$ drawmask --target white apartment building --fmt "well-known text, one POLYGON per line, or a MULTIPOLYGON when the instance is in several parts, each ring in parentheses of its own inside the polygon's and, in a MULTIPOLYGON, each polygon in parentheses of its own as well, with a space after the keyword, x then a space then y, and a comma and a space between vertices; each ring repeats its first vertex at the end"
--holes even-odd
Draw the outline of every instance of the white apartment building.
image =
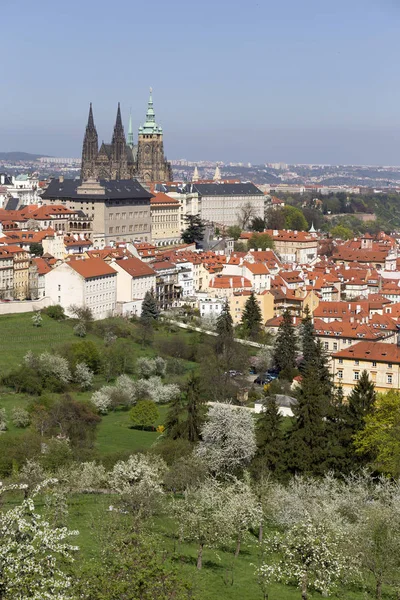
POLYGON ((67 315, 72 316, 70 308, 73 305, 90 308, 95 319, 103 319, 114 313, 116 307, 117 289, 117 271, 100 258, 90 258, 88 259, 73 259, 68 262, 61 264, 45 275, 46 281, 46 293, 54 304, 60 304, 64 309, 67 315))
POLYGON ((147 292, 152 290, 155 291, 156 285, 156 273, 148 264, 135 257, 118 260, 113 260, 111 263, 112 268, 117 272, 117 302, 127 303, 136 300, 142 300, 147 292))
POLYGON ((12 185, 4 184, 9 194, 13 197, 19 199, 19 207, 27 205, 37 204, 41 203, 41 198, 38 192, 39 190, 39 179, 26 174, 21 174, 15 177, 12 177, 12 185))
POLYGON ((209 222, 228 227, 229 226, 237 225, 241 219, 242 208, 250 204, 252 208, 250 221, 256 217, 264 218, 264 204, 265 198, 263 192, 251 183, 215 183, 209 184, 195 183, 190 185, 194 191, 198 193, 201 204, 200 214, 202 219, 209 222))

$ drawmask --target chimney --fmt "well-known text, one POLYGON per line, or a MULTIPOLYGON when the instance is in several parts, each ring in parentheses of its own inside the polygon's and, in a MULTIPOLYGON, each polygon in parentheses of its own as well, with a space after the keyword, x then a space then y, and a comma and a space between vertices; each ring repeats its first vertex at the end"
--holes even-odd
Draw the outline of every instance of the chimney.
POLYGON ((241 278, 241 284, 243 288, 244 286, 244 277, 241 278))
POLYGON ((230 288, 233 288, 233 278, 230 278, 229 282, 230 280, 230 288))

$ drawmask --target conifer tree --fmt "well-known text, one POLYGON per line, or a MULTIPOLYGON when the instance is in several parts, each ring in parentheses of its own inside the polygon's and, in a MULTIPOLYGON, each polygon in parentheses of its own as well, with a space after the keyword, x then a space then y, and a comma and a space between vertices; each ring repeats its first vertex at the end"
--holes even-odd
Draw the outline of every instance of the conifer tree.
POLYGON ((204 222, 201 219, 200 215, 186 215, 185 219, 187 224, 187 228, 182 232, 182 238, 183 242, 188 244, 202 241, 204 236, 205 226, 204 222))
POLYGON ((262 315, 260 307, 256 299, 254 292, 252 291, 247 301, 246 301, 242 316, 242 320, 241 322, 244 330, 247 336, 251 339, 256 339, 261 332, 262 324, 262 315))
POLYGON ((306 307, 304 316, 302 320, 300 331, 301 345, 303 356, 302 363, 301 361, 300 369, 303 370, 306 364, 307 364, 315 358, 316 350, 316 341, 314 335, 314 327, 311 314, 307 305, 306 307))
POLYGON ((274 346, 274 362, 280 373, 282 378, 290 380, 292 379, 294 369, 296 368, 296 363, 297 341, 291 315, 288 309, 286 309, 283 314, 283 318, 278 330, 274 346))
POLYGON ((277 476, 281 475, 284 469, 284 440, 282 428, 283 417, 280 415, 274 394, 265 398, 264 403, 264 410, 260 415, 257 422, 256 431, 257 452, 254 461, 254 466, 257 473, 262 473, 269 472, 277 476))
POLYGON ((165 428, 167 436, 173 439, 177 439, 182 437, 182 414, 184 402, 183 395, 179 395, 173 399, 169 406, 165 421, 165 428))
POLYGON ((233 328, 233 322, 232 317, 230 313, 228 301, 227 299, 217 320, 216 325, 216 331, 218 335, 216 345, 216 349, 218 353, 225 352, 229 346, 233 344, 234 335, 233 328))
POLYGON ((205 403, 202 398, 201 381, 199 376, 192 374, 187 384, 184 394, 184 419, 181 426, 182 436, 190 442, 197 442, 201 436, 201 430, 205 421, 206 409, 205 403))
POLYGON ((353 427, 355 433, 364 427, 364 420, 366 416, 372 412, 376 399, 376 393, 374 384, 369 378, 368 372, 365 369, 361 374, 359 379, 354 387, 348 397, 347 416, 349 424, 353 427))
POLYGON ((288 433, 289 461, 288 467, 292 471, 307 474, 319 475, 326 470, 326 461, 328 454, 328 445, 326 425, 326 397, 319 380, 317 361, 313 361, 304 368, 301 385, 296 394, 298 403, 293 408, 295 419, 292 428, 288 433))
POLYGON ((141 319, 144 321, 153 321, 158 320, 160 312, 158 307, 157 302, 154 296, 153 291, 147 291, 143 300, 142 304, 141 319))

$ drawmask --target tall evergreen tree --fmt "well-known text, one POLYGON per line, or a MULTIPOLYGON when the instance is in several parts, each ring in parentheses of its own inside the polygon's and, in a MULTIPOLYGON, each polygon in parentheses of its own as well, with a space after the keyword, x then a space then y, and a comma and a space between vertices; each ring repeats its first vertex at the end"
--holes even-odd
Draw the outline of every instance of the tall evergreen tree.
POLYGON ((182 239, 184 243, 194 243, 202 241, 204 236, 205 226, 204 222, 201 220, 200 215, 186 215, 185 217, 187 228, 183 231, 182 235, 182 239))
POLYGON ((226 351, 227 347, 231 346, 233 342, 234 337, 232 316, 231 316, 229 308, 228 300, 226 300, 221 312, 217 319, 216 326, 216 331, 218 335, 216 345, 216 349, 218 353, 226 351))
POLYGON ((247 301, 246 301, 242 316, 242 320, 241 322, 244 330, 247 336, 251 339, 256 339, 260 335, 262 326, 262 316, 261 309, 259 305, 255 296, 254 292, 252 291, 247 301))
POLYGON ((168 411, 166 417, 165 421, 165 425, 166 435, 170 438, 177 439, 182 437, 182 414, 184 402, 184 398, 183 395, 179 395, 170 403, 168 411))
POLYGON ((200 377, 196 375, 191 375, 186 387, 184 394, 184 415, 181 428, 182 430, 182 437, 184 437, 190 442, 197 442, 201 436, 201 430, 205 420, 206 410, 205 402, 202 397, 201 382, 200 377))
POLYGON ((307 474, 320 475, 326 470, 326 461, 328 454, 328 442, 326 434, 326 398, 320 384, 318 369, 316 361, 312 361, 306 367, 302 376, 302 382, 296 394, 298 403, 293 408, 295 419, 292 427, 288 434, 288 466, 290 471, 307 474))
POLYGON ((280 373, 282 378, 292 380, 293 372, 296 367, 297 339, 290 312, 287 308, 283 314, 283 318, 278 330, 274 346, 274 362, 280 373))
POLYGON ((302 371, 306 365, 315 358, 316 352, 316 344, 314 327, 311 314, 307 305, 305 311, 304 317, 303 317, 300 330, 301 346, 303 357, 300 367, 302 371))
POLYGON ((276 402, 275 395, 270 395, 265 398, 264 403, 264 410, 260 415, 257 421, 256 431, 257 451, 254 461, 254 466, 256 473, 264 473, 268 472, 278 476, 282 475, 284 468, 284 438, 282 428, 283 417, 281 416, 276 402))
POLYGON ((144 321, 154 321, 158 319, 160 312, 158 307, 157 302, 152 291, 147 291, 143 300, 142 304, 141 319, 144 321))
POLYGON ((348 423, 351 425, 355 433, 364 427, 364 420, 366 416, 372 412, 376 399, 376 393, 374 383, 369 378, 368 372, 365 369, 361 374, 359 379, 354 387, 348 397, 347 414, 348 423))

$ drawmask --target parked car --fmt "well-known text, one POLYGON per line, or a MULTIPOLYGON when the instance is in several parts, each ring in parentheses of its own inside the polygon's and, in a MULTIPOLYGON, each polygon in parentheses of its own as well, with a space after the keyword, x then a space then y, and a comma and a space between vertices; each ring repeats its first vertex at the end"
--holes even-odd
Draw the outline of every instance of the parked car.
POLYGON ((254 381, 255 384, 260 385, 265 385, 269 383, 270 383, 271 379, 269 377, 263 376, 258 376, 254 381))

